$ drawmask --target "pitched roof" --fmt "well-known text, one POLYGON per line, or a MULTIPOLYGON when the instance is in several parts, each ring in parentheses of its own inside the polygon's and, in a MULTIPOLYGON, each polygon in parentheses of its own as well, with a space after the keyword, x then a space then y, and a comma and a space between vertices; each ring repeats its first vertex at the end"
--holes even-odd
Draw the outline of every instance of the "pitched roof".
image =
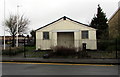
MULTIPOLYGON (((82 23, 69 18, 65 16, 64 16, 60 18, 59 19, 48 24, 35 30, 36 31, 43 28, 48 26, 62 19, 64 20, 68 19, 79 24, 85 25, 85 26, 89 27, 89 25, 85 24, 82 23)), ((90 28, 92 28, 91 26, 90 28)), ((94 28, 93 27, 93 29, 94 29, 94 28)))
POLYGON ((111 19, 120 11, 120 6, 109 19, 108 22, 112 20, 111 19))

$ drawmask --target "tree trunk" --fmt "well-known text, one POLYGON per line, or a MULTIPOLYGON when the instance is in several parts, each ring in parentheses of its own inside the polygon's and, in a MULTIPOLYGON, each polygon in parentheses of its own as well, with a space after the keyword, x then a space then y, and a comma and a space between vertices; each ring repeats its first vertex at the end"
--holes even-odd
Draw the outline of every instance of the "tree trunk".
POLYGON ((15 35, 12 35, 13 39, 12 40, 12 47, 16 46, 15 45, 15 35))
POLYGON ((36 37, 32 38, 34 39, 34 45, 36 45, 36 37))

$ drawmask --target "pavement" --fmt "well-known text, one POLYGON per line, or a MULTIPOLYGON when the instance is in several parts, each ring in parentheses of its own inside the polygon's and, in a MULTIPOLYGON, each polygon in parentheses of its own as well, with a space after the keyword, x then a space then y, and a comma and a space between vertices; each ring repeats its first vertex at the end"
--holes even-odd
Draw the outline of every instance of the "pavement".
POLYGON ((120 64, 120 59, 71 59, 57 58, 50 58, 46 59, 42 58, 31 58, 17 57, 2 57, 2 62, 29 62, 42 63, 69 63, 82 64, 120 64))

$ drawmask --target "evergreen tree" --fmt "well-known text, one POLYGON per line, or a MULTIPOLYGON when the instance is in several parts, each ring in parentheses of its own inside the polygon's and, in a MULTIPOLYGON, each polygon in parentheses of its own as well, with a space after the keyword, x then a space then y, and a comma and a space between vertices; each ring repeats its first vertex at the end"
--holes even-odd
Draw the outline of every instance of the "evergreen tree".
POLYGON ((93 18, 91 22, 90 26, 96 29, 97 29, 97 34, 96 32, 97 36, 97 39, 108 39, 108 27, 106 15, 102 10, 100 6, 101 5, 98 5, 97 12, 97 13, 93 18), (106 36, 107 36, 107 37, 106 38, 106 36))

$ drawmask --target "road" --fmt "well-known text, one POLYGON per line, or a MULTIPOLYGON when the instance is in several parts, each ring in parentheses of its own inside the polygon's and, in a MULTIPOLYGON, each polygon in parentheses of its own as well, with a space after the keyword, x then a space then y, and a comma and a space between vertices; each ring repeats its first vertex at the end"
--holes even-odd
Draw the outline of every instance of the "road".
POLYGON ((5 75, 118 75, 118 65, 104 65, 88 64, 69 64, 53 63, 13 63, 15 62, 11 63, 7 62, 9 63, 2 63, 2 74, 5 75))

